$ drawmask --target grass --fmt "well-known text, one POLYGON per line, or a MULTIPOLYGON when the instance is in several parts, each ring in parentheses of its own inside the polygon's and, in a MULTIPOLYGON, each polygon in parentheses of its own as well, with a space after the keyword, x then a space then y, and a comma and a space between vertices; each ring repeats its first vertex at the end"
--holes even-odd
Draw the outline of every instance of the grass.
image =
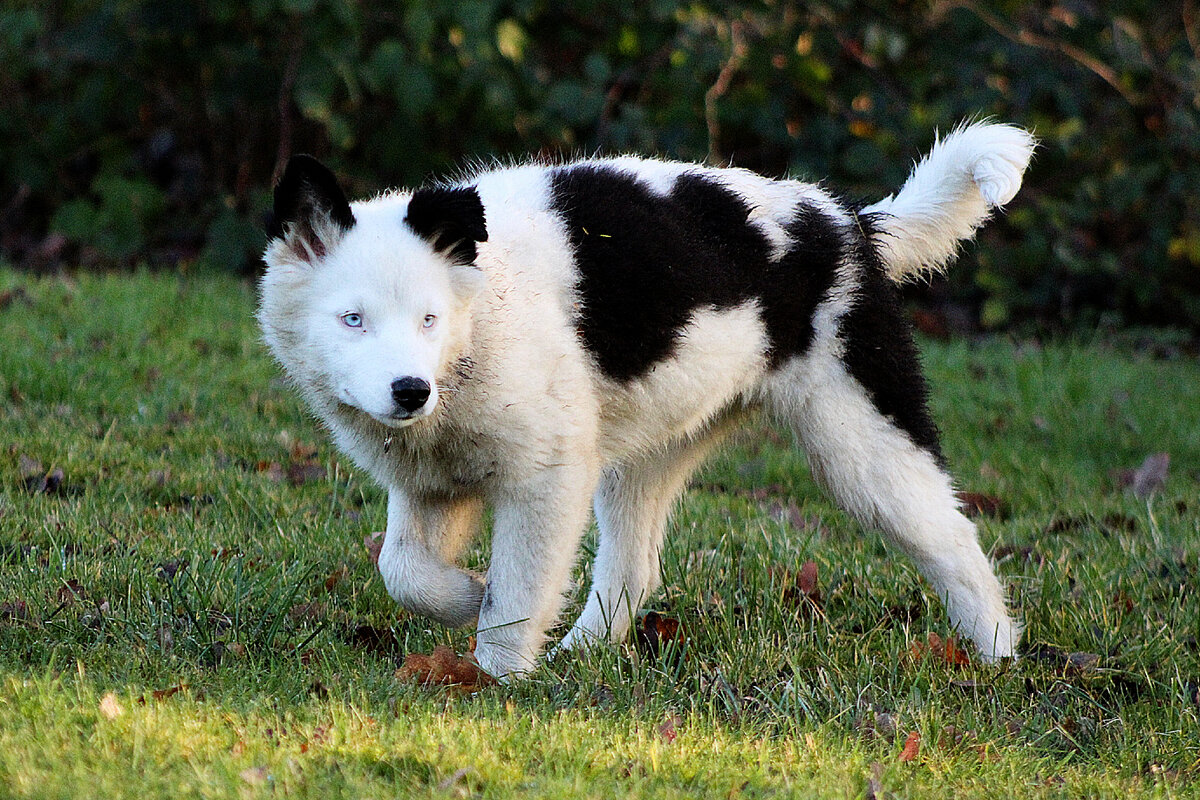
MULTIPOLYGON (((384 527, 384 495, 334 451, 285 386, 256 338, 252 288, 235 280, 164 275, 43 279, 0 272, 0 797, 224 797, 1173 797, 1200 796, 1200 492, 1200 366, 1164 335, 1124 335, 1043 346, 997 339, 924 344, 947 455, 963 487, 1001 499, 1002 512, 980 519, 981 539, 997 561, 1027 628, 1022 661, 997 667, 958 665, 921 651, 930 634, 950 635, 942 609, 911 565, 823 500, 786 436, 768 428, 732 447, 698 476, 680 507, 664 559, 666 589, 650 607, 681 623, 684 638, 658 651, 632 645, 554 661, 522 684, 468 694, 396 681, 404 654, 468 645, 467 632, 443 630, 395 609, 367 558, 363 537, 384 527), (1157 451, 1172 457, 1167 480, 1146 498, 1122 489, 1120 475, 1157 451), (817 564, 820 608, 797 596, 795 573, 806 560, 817 564), (921 737, 916 758, 901 758, 913 732, 921 737)), ((588 577, 581 563, 575 611, 588 577)), ((484 562, 486 541, 470 558, 484 562)))

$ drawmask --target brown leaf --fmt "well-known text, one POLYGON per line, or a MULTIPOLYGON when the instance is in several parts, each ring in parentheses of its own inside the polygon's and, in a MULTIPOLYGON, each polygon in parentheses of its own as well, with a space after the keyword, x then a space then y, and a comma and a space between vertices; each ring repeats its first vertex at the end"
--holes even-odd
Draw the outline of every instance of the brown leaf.
POLYGON ((979 517, 983 516, 997 518, 1004 518, 1007 514, 1007 506, 1003 500, 995 496, 973 491, 960 491, 956 493, 964 514, 969 517, 979 517))
POLYGON ((301 441, 295 441, 290 448, 289 455, 293 461, 307 461, 315 458, 318 453, 318 448, 301 441))
POLYGON ((822 596, 818 586, 818 565, 812 561, 807 561, 801 567, 794 579, 785 578, 785 587, 783 593, 783 600, 795 606, 806 606, 810 603, 817 608, 821 607, 822 596))
POLYGON ((455 686, 467 691, 474 691, 497 683, 496 679, 486 673, 472 660, 459 656, 448 646, 438 645, 430 655, 418 654, 407 654, 403 666, 394 673, 397 680, 403 682, 413 682, 423 686, 455 686))
POLYGON ((79 581, 75 578, 71 578, 58 588, 57 595, 59 602, 65 605, 73 604, 77 600, 81 600, 86 597, 86 593, 79 581))
POLYGON ((23 600, 18 599, 13 601, 6 601, 0 604, 0 623, 23 623, 29 621, 31 618, 27 603, 23 600))
POLYGON ((1093 671, 1099 664, 1102 658, 1097 654, 1082 652, 1073 652, 1066 655, 1066 660, 1068 669, 1077 673, 1083 673, 1093 671))
POLYGON ((386 534, 385 532, 374 532, 364 537, 364 545, 367 551, 371 563, 377 565, 382 547, 384 543, 386 534))
POLYGON ((18 454, 18 466, 25 490, 32 494, 62 495, 70 494, 69 488, 64 482, 64 471, 60 468, 55 468, 47 471, 41 462, 25 454, 18 454))
POLYGON ((185 688, 186 684, 182 683, 165 689, 155 690, 151 691, 151 695, 154 700, 159 701, 169 698, 173 696, 185 688))
POLYGON ((349 576, 349 567, 344 564, 332 571, 323 584, 327 592, 332 592, 341 581, 349 576))
POLYGON ((942 661, 952 667, 962 667, 971 663, 967 651, 960 647, 955 636, 950 636, 943 640, 938 634, 930 632, 925 643, 919 640, 914 642, 911 647, 911 653, 914 659, 919 660, 926 657, 931 657, 942 661))
POLYGON ((299 486, 308 483, 324 480, 328 472, 324 465, 314 460, 302 462, 292 462, 287 469, 287 480, 294 486, 299 486))
POLYGON ((664 616, 654 611, 648 611, 643 616, 640 624, 636 630, 635 645, 637 649, 652 658, 657 658, 669 642, 675 642, 678 648, 684 641, 679 620, 664 616))
POLYGON ((319 620, 325 616, 325 604, 319 601, 311 601, 303 603, 297 604, 289 608, 289 617, 296 621, 309 620, 319 620))
POLYGON ((279 462, 275 461, 268 462, 262 461, 256 465, 256 471, 264 475, 273 482, 280 483, 284 481, 287 477, 287 473, 279 462))
POLYGON ((901 752, 897 759, 902 762, 912 762, 919 758, 921 742, 921 737, 918 732, 914 731, 908 734, 901 752))
POLYGON ((190 563, 189 559, 184 558, 159 563, 156 567, 156 573, 160 578, 169 583, 174 580, 177 575, 186 570, 190 563))
POLYGON ((395 652, 400 647, 394 634, 389 628, 381 628, 366 624, 358 624, 349 635, 349 641, 352 646, 369 651, 384 654, 395 652))
POLYGON ((657 727, 657 735, 667 743, 675 742, 684 719, 677 714, 672 713, 661 723, 657 727))

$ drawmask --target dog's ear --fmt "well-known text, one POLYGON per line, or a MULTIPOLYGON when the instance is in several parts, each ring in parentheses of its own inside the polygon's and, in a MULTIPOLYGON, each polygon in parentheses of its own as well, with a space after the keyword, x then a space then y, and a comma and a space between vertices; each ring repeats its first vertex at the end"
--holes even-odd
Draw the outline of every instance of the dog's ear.
POLYGON ((290 159, 281 178, 274 191, 274 215, 268 226, 268 235, 273 241, 278 240, 300 260, 311 264, 328 254, 342 237, 356 222, 348 202, 333 173, 316 159, 306 155, 296 155, 290 159))
POLYGON ((405 222, 415 233, 429 242, 435 250, 442 252, 455 263, 463 265, 473 264, 477 254, 476 244, 488 240, 484 206, 476 188, 472 186, 455 188, 423 188, 416 191, 410 201, 405 222))

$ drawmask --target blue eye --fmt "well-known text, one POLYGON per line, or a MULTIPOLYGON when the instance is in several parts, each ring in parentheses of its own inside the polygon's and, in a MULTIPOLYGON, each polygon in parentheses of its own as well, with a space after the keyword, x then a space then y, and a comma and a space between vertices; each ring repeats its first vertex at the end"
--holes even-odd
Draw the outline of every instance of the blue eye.
POLYGON ((429 314, 424 317, 423 322, 423 328, 428 329, 432 328, 435 325, 437 318, 435 315, 429 314))
POLYGON ((341 320, 347 327, 354 328, 361 328, 363 325, 363 320, 361 315, 357 313, 352 312, 341 315, 341 320))

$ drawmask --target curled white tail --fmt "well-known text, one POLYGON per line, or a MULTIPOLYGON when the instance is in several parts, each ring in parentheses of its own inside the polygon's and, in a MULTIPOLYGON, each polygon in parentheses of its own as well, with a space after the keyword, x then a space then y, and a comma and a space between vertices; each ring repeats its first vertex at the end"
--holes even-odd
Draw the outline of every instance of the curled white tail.
POLYGON ((943 269, 957 252, 960 242, 971 237, 996 208, 1003 206, 1016 195, 1036 144, 1034 137, 1025 130, 1011 125, 982 122, 962 126, 934 144, 930 152, 919 162, 898 194, 866 207, 862 213, 874 215, 875 233, 873 237, 891 279, 901 281, 943 269))

